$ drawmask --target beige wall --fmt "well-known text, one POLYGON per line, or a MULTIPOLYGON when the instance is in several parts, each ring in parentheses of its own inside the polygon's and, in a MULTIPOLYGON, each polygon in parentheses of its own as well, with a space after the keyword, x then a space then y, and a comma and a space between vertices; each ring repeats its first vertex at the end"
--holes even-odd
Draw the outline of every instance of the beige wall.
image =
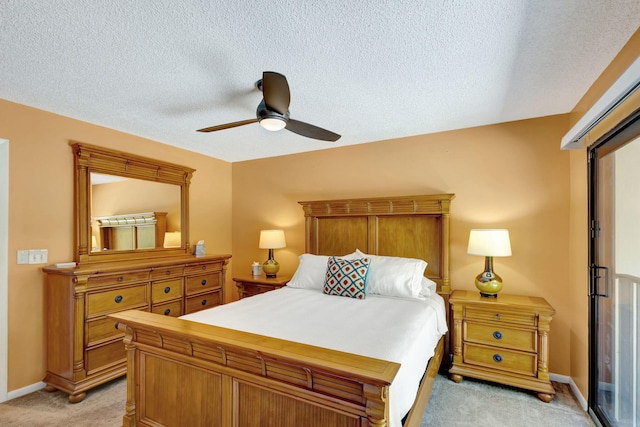
POLYGON ((332 198, 448 193, 456 193, 451 209, 452 287, 456 289, 474 289, 474 277, 483 270, 484 258, 465 254, 470 228, 503 227, 510 229, 513 257, 495 259, 495 270, 504 278, 506 293, 544 296, 559 312, 552 322, 550 372, 568 375, 570 363, 565 344, 569 341, 573 298, 568 289, 569 213, 569 152, 559 150, 559 141, 568 128, 568 117, 563 115, 365 144, 233 164, 233 236, 234 274, 249 274, 252 260, 265 261, 268 252, 258 249, 259 230, 265 228, 284 228, 288 247, 274 252, 283 274, 292 274, 297 266, 297 256, 304 251, 304 217, 298 201, 332 198))
POLYGON ((45 372, 45 342, 43 312, 43 274, 40 265, 16 265, 16 252, 20 249, 49 249, 49 263, 73 261, 73 157, 68 141, 74 140, 115 149, 196 168, 190 189, 191 244, 204 238, 208 253, 231 253, 231 164, 223 161, 105 128, 5 101, 0 99, 0 115, 2 122, 0 137, 9 140, 9 269, 8 273, 9 301, 8 325, 9 331, 8 390, 12 391, 41 381, 45 372))

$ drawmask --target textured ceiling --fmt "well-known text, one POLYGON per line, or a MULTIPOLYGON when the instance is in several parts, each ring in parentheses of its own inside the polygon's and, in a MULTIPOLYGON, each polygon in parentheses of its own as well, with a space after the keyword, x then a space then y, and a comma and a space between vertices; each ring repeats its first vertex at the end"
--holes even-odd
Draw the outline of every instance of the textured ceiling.
POLYGON ((228 161, 246 160, 569 112, 640 25, 640 2, 636 0, 377 0, 367 2, 327 0, 135 0, 54 0, 2 0, 0 7, 0 98, 134 134, 228 161), (269 132, 254 124, 206 134, 196 132, 197 128, 254 118, 255 110, 263 95, 253 87, 265 69, 286 74, 291 90, 290 117, 340 133, 343 137, 335 143, 312 140, 287 131, 269 132))

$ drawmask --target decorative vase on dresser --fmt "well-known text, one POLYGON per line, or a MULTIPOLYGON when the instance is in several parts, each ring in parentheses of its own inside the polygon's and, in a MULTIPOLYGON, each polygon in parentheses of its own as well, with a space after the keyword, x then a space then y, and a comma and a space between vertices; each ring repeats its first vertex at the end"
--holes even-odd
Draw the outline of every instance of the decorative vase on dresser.
POLYGON ((541 297, 517 296, 499 293, 495 298, 483 297, 476 291, 468 291, 454 290, 449 299, 453 314, 453 362, 449 372, 450 378, 458 383, 466 376, 531 390, 537 392, 538 397, 545 402, 551 401, 556 393, 549 379, 548 363, 550 322, 556 311, 541 297))

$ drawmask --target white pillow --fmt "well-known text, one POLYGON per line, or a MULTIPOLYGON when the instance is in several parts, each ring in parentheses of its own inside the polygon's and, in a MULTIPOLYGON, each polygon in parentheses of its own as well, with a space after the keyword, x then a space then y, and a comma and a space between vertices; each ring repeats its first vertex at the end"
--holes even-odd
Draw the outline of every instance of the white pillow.
POLYGON ((421 287, 420 296, 423 297, 427 298, 436 293, 437 291, 437 283, 433 281, 426 277, 423 277, 421 281, 421 287))
POLYGON ((427 262, 419 259, 398 257, 372 255, 364 254, 356 249, 356 255, 358 258, 366 256, 371 258, 371 261, 367 278, 367 293, 397 297, 410 298, 425 298, 421 295, 422 289, 422 280, 424 277, 424 272, 427 266, 427 262))
MULTIPOLYGON (((317 255, 305 253, 299 256, 299 265, 291 280, 287 284, 287 286, 298 288, 317 289, 322 290, 323 288, 329 256, 321 255, 317 255)), ((356 252, 340 257, 346 259, 352 259, 356 258, 356 252)))

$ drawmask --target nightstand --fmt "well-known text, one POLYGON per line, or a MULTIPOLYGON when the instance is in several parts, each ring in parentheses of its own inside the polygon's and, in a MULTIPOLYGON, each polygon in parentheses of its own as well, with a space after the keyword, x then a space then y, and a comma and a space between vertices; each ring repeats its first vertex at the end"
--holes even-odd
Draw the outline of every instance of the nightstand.
POLYGON ((451 295, 449 300, 453 313, 453 363, 449 371, 450 377, 454 382, 460 382, 464 376, 471 377, 535 391, 542 401, 550 402, 556 393, 549 380, 548 363, 548 337, 551 320, 556 311, 543 298, 511 295, 501 293, 495 298, 483 297, 476 291, 464 291, 456 290, 451 295))
POLYGON ((290 277, 285 277, 267 278, 263 276, 257 276, 247 275, 249 276, 237 277, 232 278, 236 283, 240 299, 280 288, 286 285, 286 283, 290 281, 290 277))

